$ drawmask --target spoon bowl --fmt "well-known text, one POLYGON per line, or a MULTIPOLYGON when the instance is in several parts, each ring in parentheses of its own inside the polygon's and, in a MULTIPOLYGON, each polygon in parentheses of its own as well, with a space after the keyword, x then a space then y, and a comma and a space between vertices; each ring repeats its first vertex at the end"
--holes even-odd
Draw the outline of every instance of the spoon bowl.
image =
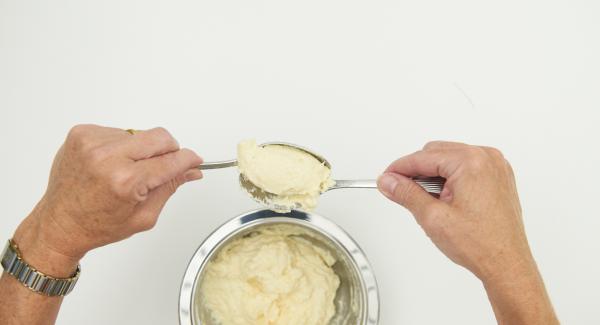
MULTIPOLYGON (((273 203, 278 194, 268 192, 257 186, 244 175, 240 173, 239 178, 240 186, 256 201, 278 212, 288 212, 292 210, 304 210, 304 207, 298 202, 294 202, 289 205, 284 205, 277 203, 273 203)), ((426 191, 435 197, 438 197, 443 189, 446 179, 442 177, 432 177, 416 176, 410 178, 414 181, 426 191)), ((334 180, 334 185, 323 191, 323 193, 334 189, 347 188, 377 188, 377 182, 374 178, 367 180, 334 180)), ((269 142, 258 145, 262 147, 271 146, 282 146, 292 148, 306 153, 312 156, 326 167, 331 170, 332 166, 324 157, 307 148, 294 144, 283 142, 269 142)), ((204 163, 197 168, 202 170, 237 166, 237 159, 224 161, 204 163)))

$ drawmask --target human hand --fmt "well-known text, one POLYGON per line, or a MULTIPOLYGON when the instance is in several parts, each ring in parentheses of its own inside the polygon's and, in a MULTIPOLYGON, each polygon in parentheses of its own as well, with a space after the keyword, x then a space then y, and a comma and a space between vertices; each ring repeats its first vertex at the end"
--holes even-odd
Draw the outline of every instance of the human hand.
MULTIPOLYGON (((73 128, 55 158, 46 192, 29 216, 22 221, 12 238, 17 245, 23 259, 38 271, 50 276, 61 278, 73 277, 80 259, 91 249, 124 239, 136 233, 153 227, 164 204, 182 183, 202 178, 202 171, 195 169, 203 160, 189 149, 180 149, 178 143, 166 130, 159 128, 139 132, 132 135, 123 130, 92 125, 80 125, 73 128)), ((29 290, 13 277, 4 272, 0 278, 0 324, 54 324, 62 300, 60 296, 49 297, 29 290)))
POLYGON ((201 170, 194 168, 203 162, 201 158, 189 149, 180 149, 176 140, 163 128, 140 131, 132 135, 123 130, 92 125, 78 125, 72 129, 57 154, 51 171, 47 191, 32 213, 21 225, 15 234, 16 244, 32 246, 27 237, 35 236, 38 249, 29 249, 32 255, 39 251, 50 252, 76 260, 80 259, 89 250, 124 239, 136 233, 152 228, 157 221, 160 212, 167 200, 182 183, 202 178, 201 170))
POLYGON ((444 142, 430 142, 422 150, 399 159, 391 164, 378 181, 378 187, 385 196, 409 209, 426 233, 440 250, 454 262, 467 268, 484 281, 520 265, 533 263, 523 225, 519 200, 511 167, 500 152, 494 148, 473 146, 458 143, 444 142), (428 194, 407 177, 418 176, 441 176, 447 179, 439 200, 428 194))
POLYGON ((541 324, 559 324, 529 247, 522 220, 521 209, 512 169, 501 153, 494 148, 473 146, 457 143, 436 141, 428 143, 422 150, 397 160, 390 165, 378 180, 378 187, 385 196, 409 209, 417 221, 438 248, 454 262, 465 267, 482 280, 499 324, 541 324), (434 198, 408 178, 412 176, 441 176, 447 179, 439 199, 434 198))

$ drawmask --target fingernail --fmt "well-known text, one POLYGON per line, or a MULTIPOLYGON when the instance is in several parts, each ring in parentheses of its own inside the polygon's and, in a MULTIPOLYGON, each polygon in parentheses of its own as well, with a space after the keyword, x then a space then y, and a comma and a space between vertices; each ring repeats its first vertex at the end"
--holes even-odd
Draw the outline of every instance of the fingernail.
POLYGON ((392 196, 398 184, 398 179, 393 174, 389 173, 384 173, 379 177, 377 182, 379 188, 384 194, 388 196, 392 196))

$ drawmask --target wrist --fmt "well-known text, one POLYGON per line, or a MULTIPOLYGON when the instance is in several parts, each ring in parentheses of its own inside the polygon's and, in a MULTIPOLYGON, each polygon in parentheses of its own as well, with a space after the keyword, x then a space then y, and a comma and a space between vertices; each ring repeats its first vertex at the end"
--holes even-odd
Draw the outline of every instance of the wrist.
POLYGON ((526 243, 523 245, 508 245, 508 247, 513 247, 513 249, 505 249, 496 254, 491 254, 477 264, 473 271, 478 278, 482 281, 484 285, 490 285, 507 281, 513 281, 517 278, 528 278, 532 276, 539 276, 536 264, 528 245, 526 243))
POLYGON ((504 289, 515 288, 515 289, 522 288, 538 282, 541 278, 534 260, 532 259, 524 259, 516 261, 505 267, 500 267, 494 272, 490 272, 480 278, 483 284, 486 289, 495 289, 500 288, 504 289))
POLYGON ((52 243, 48 234, 53 230, 45 228, 41 220, 33 214, 28 216, 19 226, 15 232, 12 239, 18 247, 24 261, 41 272, 50 276, 60 278, 64 278, 72 276, 76 270, 78 264, 83 255, 69 255, 56 249, 56 245, 52 243))
POLYGON ((516 265, 505 274, 487 278, 482 281, 498 322, 498 324, 559 324, 548 296, 541 276, 535 262, 532 258, 530 263, 516 265))

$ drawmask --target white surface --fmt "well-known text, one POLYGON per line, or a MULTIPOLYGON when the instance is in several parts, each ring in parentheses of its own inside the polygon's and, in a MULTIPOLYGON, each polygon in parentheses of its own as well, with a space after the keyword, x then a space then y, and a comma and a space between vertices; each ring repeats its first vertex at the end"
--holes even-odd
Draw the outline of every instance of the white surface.
MULTIPOLYGON (((597 207, 598 196, 600 77, 600 2, 592 0, 519 1, 313 1, 22 1, 0 0, 0 143, 3 153, 0 163, 2 210, 0 238, 7 238, 43 193, 52 157, 72 124, 89 122, 126 128, 167 127, 184 145, 199 151, 207 160, 232 158, 239 139, 282 140, 312 147, 332 161, 336 177, 374 178, 392 159, 418 149, 429 139, 449 139, 500 147, 516 169, 529 239, 560 317, 565 324, 599 324, 600 218, 597 207)), ((234 170, 208 171, 204 181, 183 187, 167 205, 156 229, 90 253, 83 262, 83 276, 74 293, 66 299, 58 324, 176 324, 179 283, 189 258, 205 236, 227 219, 257 206, 238 189, 234 170)), ((341 190, 326 194, 317 210, 346 229, 366 251, 378 276, 382 299, 381 324, 494 324, 493 315, 479 281, 439 253, 405 210, 371 190, 341 190)))

